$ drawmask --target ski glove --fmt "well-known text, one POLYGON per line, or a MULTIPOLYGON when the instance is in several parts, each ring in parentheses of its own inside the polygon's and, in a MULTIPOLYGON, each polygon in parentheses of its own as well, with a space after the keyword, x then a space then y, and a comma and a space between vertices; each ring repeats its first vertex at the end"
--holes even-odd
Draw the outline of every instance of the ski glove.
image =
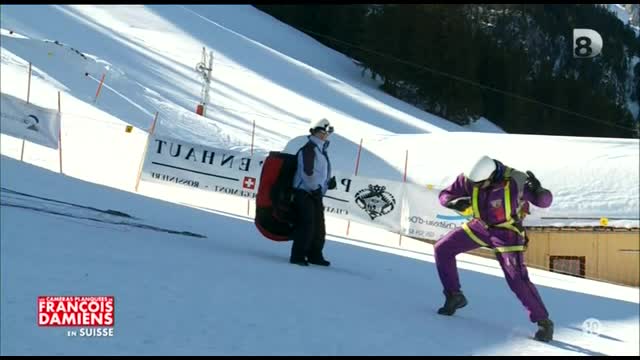
POLYGON ((525 171, 528 176, 528 177, 525 184, 529 186, 532 191, 536 192, 541 188, 541 184, 540 182, 531 171, 525 171))
POLYGON ((461 198, 455 199, 448 202, 447 205, 448 208, 456 210, 460 212, 462 212, 472 205, 469 197, 463 197, 461 198))
POLYGON ((333 176, 328 182, 328 189, 331 190, 335 189, 337 186, 337 184, 335 176, 333 176))

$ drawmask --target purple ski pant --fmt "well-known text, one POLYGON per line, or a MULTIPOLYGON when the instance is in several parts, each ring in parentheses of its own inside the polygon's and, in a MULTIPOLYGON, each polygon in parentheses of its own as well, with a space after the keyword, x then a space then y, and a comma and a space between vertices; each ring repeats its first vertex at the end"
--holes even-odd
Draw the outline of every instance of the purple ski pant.
MULTIPOLYGON (((510 288, 528 311, 529 319, 533 322, 548 318, 548 313, 540 296, 535 286, 529 279, 527 269, 525 265, 523 252, 496 253, 497 260, 500 264, 510 288)), ((438 241, 435 246, 435 259, 439 276, 445 291, 450 292, 460 291, 460 285, 456 262, 456 255, 481 247, 469 237, 462 228, 457 228, 438 241)), ((485 234, 473 231, 481 240, 493 247, 498 246, 518 245, 522 244, 522 237, 504 233, 510 230, 491 229, 485 234), (505 243, 505 238, 511 238, 511 243, 505 243)))

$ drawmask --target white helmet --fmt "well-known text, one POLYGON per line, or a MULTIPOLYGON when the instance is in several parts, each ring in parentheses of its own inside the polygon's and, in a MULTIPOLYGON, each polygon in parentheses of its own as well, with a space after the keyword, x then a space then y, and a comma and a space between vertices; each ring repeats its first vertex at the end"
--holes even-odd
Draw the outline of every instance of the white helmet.
POLYGON ((310 132, 312 133, 317 129, 321 129, 326 132, 329 133, 333 133, 334 129, 330 124, 329 120, 325 119, 327 118, 323 118, 319 120, 311 120, 310 123, 310 132))
POLYGON ((479 158, 474 164, 469 172, 465 176, 469 179, 474 182, 479 182, 488 179, 497 168, 495 161, 491 158, 485 155, 479 158))

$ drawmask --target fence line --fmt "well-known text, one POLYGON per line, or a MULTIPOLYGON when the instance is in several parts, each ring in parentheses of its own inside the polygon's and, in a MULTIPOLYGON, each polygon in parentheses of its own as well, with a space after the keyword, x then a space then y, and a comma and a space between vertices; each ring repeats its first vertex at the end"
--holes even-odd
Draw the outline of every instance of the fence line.
POLYGON ((98 98, 102 88, 106 76, 106 72, 104 73, 103 73, 99 84, 98 86, 94 100, 94 104, 97 103, 98 98))
MULTIPOLYGON (((355 167, 354 172, 354 176, 357 176, 358 171, 360 162, 361 151, 363 142, 363 138, 361 138, 360 141, 357 154, 355 167)), ((351 222, 349 218, 347 225, 346 232, 346 236, 349 236, 350 226, 350 224, 351 222)))
MULTIPOLYGON (((537 269, 570 275, 574 275, 582 270, 581 265, 577 263, 559 268, 551 269, 548 265, 527 261, 527 266, 533 269, 537 269)), ((384 236, 377 245, 394 247, 410 251, 416 251, 410 249, 420 249, 419 247, 415 247, 406 241, 408 239, 401 239, 402 241, 394 244, 391 238, 394 235, 392 230, 386 229, 384 233, 391 233, 384 236)), ((608 278, 606 274, 598 273, 593 275, 585 274, 584 278, 600 281, 604 281, 612 283, 628 285, 628 281, 633 281, 631 272, 629 275, 620 274, 616 275, 624 281, 608 278)), ((403 233, 401 228, 401 235, 403 237, 430 244, 434 244, 437 240, 429 240, 416 237, 403 233)), ((481 249, 475 252, 470 252, 470 255, 483 256, 493 258, 495 254, 481 249)), ((405 150, 405 172, 402 178, 405 183, 408 179, 408 173, 410 169, 408 166, 408 150, 405 150)), ((159 125, 159 113, 149 129, 149 134, 153 134, 159 125)), ((361 165, 358 163, 358 158, 356 156, 357 170, 354 169, 354 173, 360 173, 359 169, 361 165)), ((336 228, 329 233, 336 235, 336 228)), ((427 254, 424 250, 415 252, 427 254)), ((236 209, 238 214, 242 213, 242 210, 236 209)), ((148 142, 143 151, 144 153, 148 147, 148 142)), ((352 234, 352 236, 358 237, 357 233, 352 234)), ((638 256, 631 253, 629 256, 638 256)), ((359 146, 359 151, 361 154, 361 146, 359 146)), ((144 154, 141 161, 144 162, 144 154)), ((252 200, 248 200, 249 205, 252 200)), ((364 139, 361 139, 361 145, 364 139)), ((358 241, 356 238, 352 240, 358 241)), ((136 185, 138 188, 139 182, 136 185)), ((544 261, 549 261, 549 258, 544 261)), ((360 156, 360 163, 362 159, 360 156)), ((596 261, 590 259, 589 261, 596 261)))
MULTIPOLYGON (((63 174, 62 135, 62 115, 82 118, 114 127, 121 127, 122 125, 114 122, 84 115, 69 113, 65 113, 61 111, 61 94, 58 90, 58 114, 60 114, 60 126, 58 135, 59 147, 59 165, 60 173, 63 174)), ((159 113, 157 111, 148 133, 139 168, 136 180, 135 191, 138 192, 143 167, 150 138, 155 132, 158 120, 159 113)), ((545 266, 534 264, 527 264, 528 267, 572 275, 578 272, 586 270, 580 265, 571 265, 567 268, 561 269, 552 269, 551 265, 545 266)), ((354 175, 357 176, 360 164, 363 139, 361 137, 356 160, 354 175)), ((406 149, 404 169, 402 180, 403 184, 407 182, 409 150, 406 149)), ((29 68, 27 92, 27 103, 30 104, 30 94, 32 71, 32 64, 29 62, 29 68)), ((400 226, 398 248, 402 248, 402 243, 403 231, 402 227, 403 215, 403 206, 401 206, 400 213, 400 226)), ((104 82, 107 73, 103 73, 102 78, 96 92, 94 103, 96 103, 101 92, 103 85, 109 88, 104 82)), ((256 121, 253 120, 250 151, 253 157, 254 152, 254 141, 255 137, 256 121)), ((599 276, 589 276, 583 275, 582 277, 595 280, 619 283, 599 276)), ((433 244, 436 240, 429 240, 405 235, 406 237, 433 244)), ((20 160, 24 161, 25 140, 22 138, 22 144, 20 160)), ((233 111, 241 112, 243 111, 215 105, 211 106, 233 111)), ((250 198, 247 201, 247 216, 250 216, 250 198)), ((268 115, 257 113, 252 114, 278 120, 268 115)), ((346 233, 349 237, 350 221, 349 219, 347 226, 346 233)), ((638 251, 630 248, 629 252, 638 251)), ((572 260, 570 259, 558 259, 561 260, 572 260)), ((386 229, 385 230, 393 232, 392 230, 386 229)), ((603 226, 607 226, 606 221, 603 226)))

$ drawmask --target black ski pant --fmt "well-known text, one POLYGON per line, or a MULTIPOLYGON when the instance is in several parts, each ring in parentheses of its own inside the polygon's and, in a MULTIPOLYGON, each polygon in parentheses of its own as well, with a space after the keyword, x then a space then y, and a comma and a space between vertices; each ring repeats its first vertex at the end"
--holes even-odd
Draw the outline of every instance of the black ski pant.
POLYGON ((298 261, 306 259, 323 259, 323 252, 326 232, 325 228, 324 209, 321 197, 315 197, 303 190, 295 190, 293 204, 297 221, 292 234, 293 244, 291 250, 291 260, 298 261))

